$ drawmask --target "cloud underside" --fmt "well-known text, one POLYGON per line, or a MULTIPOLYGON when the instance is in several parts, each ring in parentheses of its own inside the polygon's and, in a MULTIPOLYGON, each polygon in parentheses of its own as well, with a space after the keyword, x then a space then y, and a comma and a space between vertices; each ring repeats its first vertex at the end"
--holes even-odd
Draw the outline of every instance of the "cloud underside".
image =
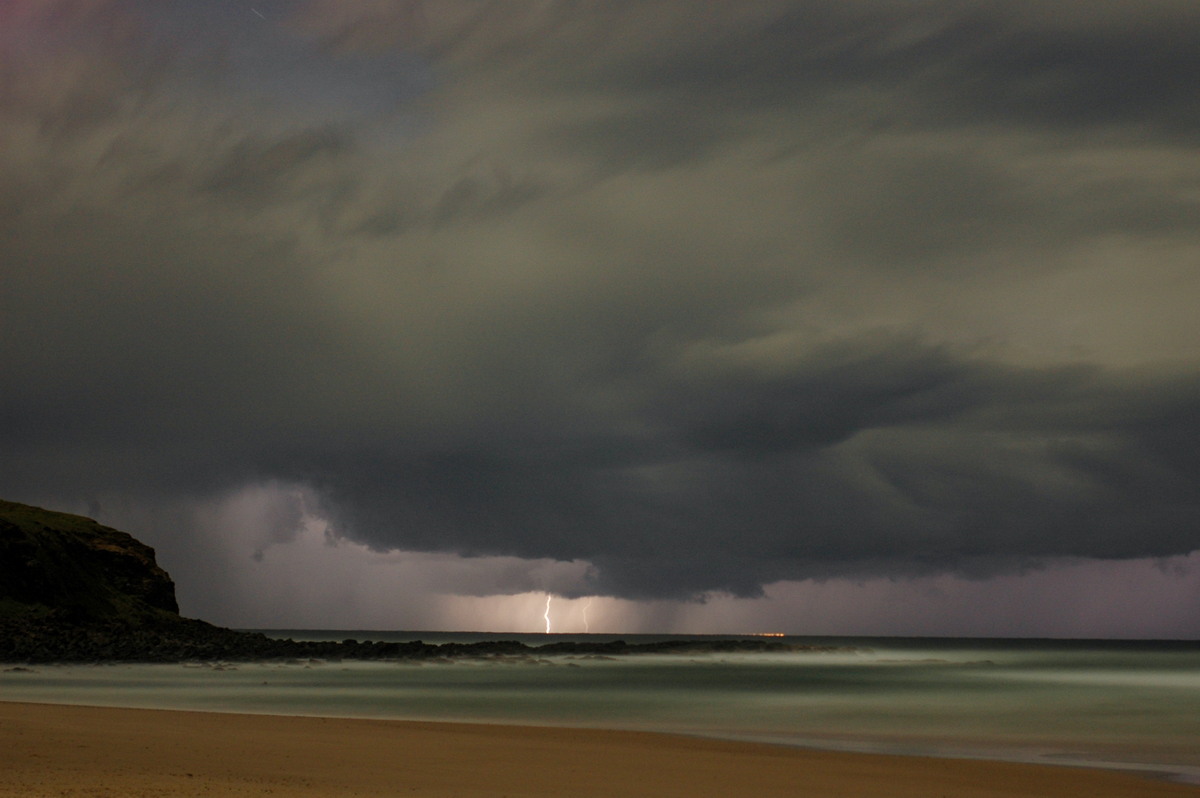
MULTIPOLYGON (((1134 18, 1115 2, 1048 14, 1036 4, 908 3, 679 3, 338 3, 257 6, 268 19, 207 20, 186 54, 172 56, 172 27, 150 24, 163 11, 137 3, 12 3, 0 42, 0 101, 0 484, 13 494, 187 502, 269 482, 307 486, 337 533, 376 548, 586 562, 592 566, 567 593, 686 598, 718 590, 750 596, 777 580, 953 571, 984 575, 1058 557, 1140 558, 1200 549, 1200 338, 1194 322, 1200 183, 1195 4, 1156 2, 1134 18), (296 66, 254 81, 238 57, 235 29, 296 66)), ((289 505, 269 538, 284 540, 302 516, 289 505)))

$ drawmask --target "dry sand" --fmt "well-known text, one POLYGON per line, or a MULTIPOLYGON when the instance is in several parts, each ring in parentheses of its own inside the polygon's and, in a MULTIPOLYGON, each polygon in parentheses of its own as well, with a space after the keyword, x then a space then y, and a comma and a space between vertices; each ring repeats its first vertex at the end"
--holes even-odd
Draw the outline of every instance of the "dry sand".
POLYGON ((681 798, 799 796, 955 798, 1063 796, 1097 798, 1200 796, 1200 788, 1105 771, 1004 763, 820 752, 659 734, 440 723, 309 718, 0 703, 0 796, 74 796, 136 798, 140 796, 522 796, 588 798, 635 796, 677 796, 681 798))

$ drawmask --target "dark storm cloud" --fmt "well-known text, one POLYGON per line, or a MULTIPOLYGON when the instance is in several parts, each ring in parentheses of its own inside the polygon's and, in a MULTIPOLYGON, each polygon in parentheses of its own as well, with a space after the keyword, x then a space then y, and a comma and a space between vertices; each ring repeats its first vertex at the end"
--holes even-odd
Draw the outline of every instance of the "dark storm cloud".
MULTIPOLYGON (((756 5, 742 16, 727 8, 726 27, 688 38, 689 27, 666 11, 658 16, 663 31, 672 22, 685 32, 660 47, 635 49, 624 59, 605 58, 607 40, 584 23, 578 24, 594 36, 578 44, 594 57, 596 66, 583 72, 574 58, 540 75, 563 92, 584 89, 636 104, 576 125, 572 145, 594 149, 598 158, 611 160, 615 150, 642 163, 659 158, 668 167, 691 157, 703 158, 720 137, 737 138, 755 123, 752 115, 771 112, 789 114, 796 145, 886 131, 987 125, 1028 128, 1072 137, 1109 136, 1141 139, 1149 133, 1191 143, 1200 127, 1193 84, 1200 67, 1192 35, 1200 20, 1194 9, 1182 3, 1162 3, 1144 17, 1132 9, 1058 8, 1040 13, 1028 4, 872 3, 806 2, 756 5)), ((592 15, 611 21, 619 12, 592 6, 592 15)))
POLYGON ((1092 369, 1017 369, 959 359, 908 340, 838 343, 775 380, 737 374, 662 385, 652 408, 637 408, 639 420, 653 419, 654 432, 633 440, 498 442, 486 456, 483 442, 473 451, 423 460, 377 460, 353 483, 382 500, 355 496, 347 505, 383 512, 348 520, 352 528, 382 529, 387 519, 412 518, 412 529, 396 529, 393 545, 436 546, 438 539, 455 539, 466 551, 586 559, 599 567, 588 589, 631 595, 683 595, 715 588, 749 595, 771 580, 845 573, 916 573, 944 567, 986 572, 1052 556, 1126 557, 1170 554, 1196 547, 1192 486, 1200 465, 1161 433, 1164 424, 1180 435, 1200 417, 1200 385, 1192 378, 1134 378, 1092 369))
POLYGON ((1081 125, 1152 124, 1177 133, 1194 132, 1196 111, 1191 77, 1199 66, 1187 23, 1197 23, 1196 11, 1175 3, 1179 23, 1145 27, 1129 24, 1136 10, 1105 25, 1080 25, 1095 13, 1091 9, 1061 7, 1050 13, 1064 23, 1048 30, 1044 19, 1030 18, 1020 4, 907 4, 872 10, 819 2, 797 4, 762 29, 736 33, 685 56, 627 66, 623 87, 667 94, 679 92, 749 107, 757 105, 793 105, 851 88, 872 85, 903 91, 911 102, 906 111, 927 124, 992 121, 1005 125, 1031 123, 1064 128, 1077 136, 1081 125))
MULTIPOLYGON (((842 575, 999 572, 1051 557, 1145 557, 1198 549, 1200 392, 1194 311, 1200 166, 1194 152, 1198 15, 1193 4, 1075 6, 1050 14, 1041 4, 756 2, 694 3, 350 3, 263 4, 269 24, 225 3, 195 29, 185 61, 163 61, 195 7, 185 4, 13 3, 6 12, 0 97, 0 486, 7 497, 161 507, 202 502, 249 485, 305 486, 341 534, 377 548, 572 560, 595 566, 563 593, 680 597, 720 590, 749 596, 775 580, 842 575), (253 57, 276 65, 256 81, 246 76, 253 57), (364 92, 364 75, 388 86, 364 92)), ((255 552, 292 539, 305 514, 297 495, 255 498, 255 552)), ((505 590, 539 589, 519 574, 501 580, 505 590)))

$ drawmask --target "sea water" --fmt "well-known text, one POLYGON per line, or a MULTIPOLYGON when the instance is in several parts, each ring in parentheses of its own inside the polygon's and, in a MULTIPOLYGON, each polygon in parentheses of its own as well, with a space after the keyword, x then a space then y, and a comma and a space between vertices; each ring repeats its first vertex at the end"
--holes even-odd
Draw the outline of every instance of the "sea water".
MULTIPOLYGON (((1098 765, 1157 771, 1200 782, 1200 643, 890 639, 782 638, 807 649, 774 653, 636 654, 618 656, 556 655, 462 658, 416 662, 305 661, 152 665, 43 665, 0 671, 0 700, 261 713, 570 726, 658 731, 834 749, 1098 765)), ((617 635, 520 635, 291 631, 269 634, 296 639, 422 640, 428 643, 518 640, 532 646, 564 640, 606 642, 617 635)), ((670 636, 623 636, 629 643, 682 638, 670 636)))

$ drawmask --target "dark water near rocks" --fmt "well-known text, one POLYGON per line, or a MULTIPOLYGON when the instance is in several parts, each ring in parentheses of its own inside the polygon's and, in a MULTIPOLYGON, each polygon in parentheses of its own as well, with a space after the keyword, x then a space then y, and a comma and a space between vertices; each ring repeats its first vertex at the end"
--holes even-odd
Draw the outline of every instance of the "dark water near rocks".
MULTIPOLYGON (((1200 781, 1200 643, 811 638, 784 638, 786 642, 835 648, 778 653, 641 654, 618 657, 530 655, 411 663, 308 661, 220 664, 49 666, 0 673, 0 700, 291 714, 578 726, 662 731, 827 748, 1111 765, 1164 772, 1200 781)), ((514 639, 532 646, 562 640, 607 641, 619 636, 314 631, 269 632, 294 639, 422 640, 429 643, 514 639)), ((630 642, 681 639, 677 636, 621 636, 630 642)))

